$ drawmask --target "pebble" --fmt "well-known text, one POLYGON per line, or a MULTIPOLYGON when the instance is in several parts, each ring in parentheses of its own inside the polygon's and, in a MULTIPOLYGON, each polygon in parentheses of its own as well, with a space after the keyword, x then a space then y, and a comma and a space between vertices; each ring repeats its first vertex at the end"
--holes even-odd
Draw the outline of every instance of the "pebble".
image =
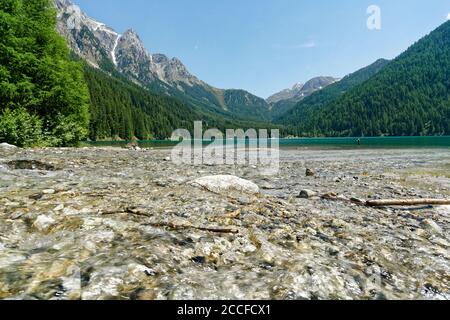
MULTIPOLYGON (((19 149, 22 159, 34 158, 62 169, 50 172, 2 169, 0 183, 0 269, 0 298, 11 299, 25 297, 44 299, 190 299, 299 299, 373 299, 374 295, 391 299, 420 299, 449 298, 450 287, 445 282, 449 245, 447 235, 449 210, 444 206, 418 211, 388 210, 355 205, 355 199, 394 197, 396 189, 411 191, 421 197, 444 197, 449 179, 425 174, 404 186, 402 178, 407 170, 437 169, 448 165, 448 153, 437 149, 430 153, 398 149, 386 150, 282 150, 279 175, 266 176, 253 169, 228 166, 199 167, 179 166, 163 161, 171 153, 167 150, 137 151, 111 148, 87 149, 19 149), (211 192, 205 187, 189 183, 197 178, 223 175, 238 176, 258 187, 271 186, 262 193, 248 194, 235 187, 226 188, 220 193, 211 192), (329 200, 348 199, 352 201, 326 201, 314 196, 305 201, 298 198, 301 189, 332 191, 328 193, 329 200), (377 274, 383 277, 383 286, 371 290, 366 287, 370 276, 377 274), (36 202, 28 196, 49 189, 56 190, 57 196, 43 196, 36 202), (321 174, 317 178, 305 179, 305 163, 321 174), (432 284, 435 295, 421 292, 423 279, 432 284), (335 176, 349 177, 342 183, 333 183, 335 176), (380 266, 369 275, 363 272, 371 266, 380 266), (380 177, 389 168, 396 173, 380 177), (207 231, 201 228, 216 228, 217 232, 207 231), (238 233, 219 232, 223 229, 238 233), (442 194, 433 194, 437 188, 442 194)), ((4 152, 0 163, 14 161, 17 157, 4 152)))
POLYGON ((433 234, 437 234, 439 235, 443 233, 442 229, 436 222, 431 219, 425 219, 421 224, 423 228, 433 233, 433 234))
POLYGON ((314 191, 308 189, 304 189, 300 191, 299 198, 303 198, 305 199, 314 197, 318 195, 318 193, 314 191))
POLYGON ((56 223, 56 221, 52 218, 45 215, 41 215, 39 216, 38 216, 34 223, 34 225, 37 229, 41 231, 45 231, 56 223))

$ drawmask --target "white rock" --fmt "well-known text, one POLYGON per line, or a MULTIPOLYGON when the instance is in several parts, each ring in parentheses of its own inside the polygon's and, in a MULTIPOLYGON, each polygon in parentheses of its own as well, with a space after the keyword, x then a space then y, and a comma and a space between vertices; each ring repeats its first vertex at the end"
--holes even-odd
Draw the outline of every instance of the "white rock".
POLYGON ((64 209, 64 204, 59 204, 58 206, 54 208, 54 211, 60 211, 64 209))
POLYGON ((437 207, 437 212, 442 215, 450 215, 450 205, 445 205, 437 207))
POLYGON ((191 183, 193 186, 206 188, 208 190, 212 192, 220 194, 221 193, 234 190, 250 194, 255 194, 259 193, 259 187, 251 181, 245 180, 235 176, 227 175, 218 175, 216 176, 208 176, 197 179, 191 183))
POLYGON ((56 221, 52 218, 45 215, 42 215, 38 216, 34 223, 34 225, 38 230, 43 231, 47 230, 50 227, 56 223, 56 221))
POLYGON ((71 216, 78 215, 80 213, 79 210, 74 209, 74 208, 67 207, 63 209, 63 214, 67 216, 71 216))
POLYGON ((7 143, 1 143, 0 145, 0 149, 17 149, 19 148, 15 146, 7 143))
POLYGON ((435 234, 442 234, 442 228, 434 221, 430 219, 426 219, 422 222, 422 226, 426 229, 434 233, 435 234))
POLYGON ((48 195, 56 193, 55 192, 55 190, 53 189, 45 189, 47 190, 43 190, 43 194, 48 194, 48 195))

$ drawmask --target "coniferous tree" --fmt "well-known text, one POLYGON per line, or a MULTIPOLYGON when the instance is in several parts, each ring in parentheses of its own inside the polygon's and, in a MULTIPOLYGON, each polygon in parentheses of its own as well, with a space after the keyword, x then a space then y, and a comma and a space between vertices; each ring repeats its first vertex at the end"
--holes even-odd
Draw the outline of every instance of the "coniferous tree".
POLYGON ((82 69, 80 64, 71 60, 66 43, 56 32, 56 13, 50 0, 1 0, 0 5, 0 70, 0 140, 20 144, 25 146, 42 143, 59 146, 76 144, 88 133, 89 111, 89 96, 83 77, 82 69), (11 115, 13 110, 20 110, 21 116, 36 117, 41 120, 41 128, 26 141, 15 141, 13 132, 5 120, 5 114, 11 115))

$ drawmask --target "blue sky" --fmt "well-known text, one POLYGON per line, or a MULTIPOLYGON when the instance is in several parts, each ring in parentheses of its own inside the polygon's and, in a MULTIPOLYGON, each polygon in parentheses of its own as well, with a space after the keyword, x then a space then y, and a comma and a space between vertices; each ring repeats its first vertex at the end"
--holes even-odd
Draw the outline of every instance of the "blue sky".
POLYGON ((235 88, 244 89, 264 98, 280 90, 319 75, 341 77, 373 62, 379 58, 394 58, 416 41, 446 21, 450 11, 450 2, 446 0, 342 0, 338 1, 322 0, 104 0, 74 0, 86 13, 110 26, 120 33, 130 28, 136 29, 150 53, 163 53, 171 57, 177 57, 188 67, 189 71, 208 83, 219 88, 235 88), (371 31, 366 26, 368 15, 365 10, 373 3, 381 8, 381 30, 371 31))

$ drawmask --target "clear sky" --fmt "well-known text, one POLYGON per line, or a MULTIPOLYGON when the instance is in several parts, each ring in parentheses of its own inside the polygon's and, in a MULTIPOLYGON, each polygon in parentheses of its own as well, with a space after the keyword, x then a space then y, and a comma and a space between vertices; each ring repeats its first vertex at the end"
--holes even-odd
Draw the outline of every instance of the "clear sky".
POLYGON ((151 53, 160 53, 179 58, 194 75, 216 87, 244 89, 264 98, 280 90, 319 75, 341 77, 373 62, 379 58, 394 58, 416 41, 446 21, 450 15, 450 0, 346 0, 335 1, 327 0, 123 0, 74 0, 80 7, 91 16, 105 23, 120 33, 130 28, 136 30, 151 53), (366 22, 368 18, 367 8, 374 4, 381 8, 381 30, 368 30, 366 22))

